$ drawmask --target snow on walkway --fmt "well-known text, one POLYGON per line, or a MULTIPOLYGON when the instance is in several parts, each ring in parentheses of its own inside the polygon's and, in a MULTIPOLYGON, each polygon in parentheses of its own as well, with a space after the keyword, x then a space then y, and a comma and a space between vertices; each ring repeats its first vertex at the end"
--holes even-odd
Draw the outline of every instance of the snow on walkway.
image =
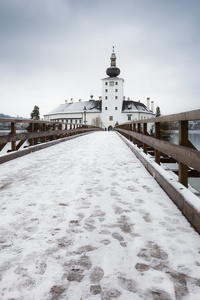
POLYGON ((86 299, 162 299, 199 299, 200 291, 200 238, 176 207, 130 150, 114 132, 97 132, 77 138, 25 156, 1 165, 0 201, 1 207, 0 230, 0 299, 13 299, 20 300, 67 299, 71 300, 86 299))

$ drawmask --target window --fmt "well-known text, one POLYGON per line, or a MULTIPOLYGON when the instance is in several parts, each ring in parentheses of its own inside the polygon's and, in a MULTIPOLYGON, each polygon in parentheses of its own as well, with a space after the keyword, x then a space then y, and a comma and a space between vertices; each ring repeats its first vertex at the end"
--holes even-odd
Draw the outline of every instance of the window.
POLYGON ((115 92, 118 92, 118 89, 115 89, 115 92))
POLYGON ((109 121, 113 121, 113 116, 109 116, 109 121))
POLYGON ((108 82, 105 82, 105 85, 108 85, 108 82))
POLYGON ((128 119, 130 122, 131 118, 131 115, 128 115, 128 119))
POLYGON ((75 120, 76 125, 77 124, 77 120, 75 120))
POLYGON ((73 123, 73 119, 71 119, 71 123, 73 123))
POLYGON ((115 96, 115 99, 118 99, 118 96, 115 96))
POLYGON ((115 85, 118 85, 118 82, 115 82, 115 85))
POLYGON ((105 92, 108 92, 108 89, 105 89, 105 92))
POLYGON ((110 86, 114 86, 114 81, 110 81, 110 86))
POLYGON ((116 110, 119 108, 115 107, 115 111, 116 110))
POLYGON ((107 107, 105 107, 105 110, 107 110, 107 107))
POLYGON ((108 98, 106 95, 105 97, 106 101, 108 98))
POLYGON ((79 121, 80 125, 81 123, 81 118, 79 121))

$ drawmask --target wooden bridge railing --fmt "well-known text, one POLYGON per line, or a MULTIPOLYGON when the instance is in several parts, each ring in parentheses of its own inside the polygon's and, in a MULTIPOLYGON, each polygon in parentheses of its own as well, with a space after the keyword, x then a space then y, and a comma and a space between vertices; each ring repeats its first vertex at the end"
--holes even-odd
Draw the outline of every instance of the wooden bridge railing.
POLYGON ((122 124, 115 127, 114 130, 120 133, 131 141, 139 147, 143 147, 143 151, 147 154, 150 149, 152 154, 154 153, 156 163, 160 164, 160 162, 177 162, 179 166, 178 174, 180 183, 187 187, 188 185, 188 176, 195 176, 200 177, 200 153, 190 141, 188 138, 188 121, 200 120, 200 110, 193 111, 165 116, 134 121, 122 124), (179 122, 179 145, 169 142, 164 140, 160 130, 161 124, 166 123, 179 122), (147 130, 147 125, 148 123, 153 125, 154 129, 154 135, 150 134, 147 130))
POLYGON ((23 146, 26 141, 28 141, 28 146, 32 146, 41 143, 45 143, 49 141, 53 141, 53 140, 65 138, 69 136, 94 131, 103 130, 100 128, 95 126, 79 124, 74 124, 52 121, 37 120, 27 119, 0 119, 0 125, 5 125, 6 124, 9 129, 10 127, 10 132, 6 135, 0 135, 0 151, 8 144, 6 143, 11 143, 11 148, 6 152, 13 152, 19 150, 23 146), (27 125, 27 130, 23 130, 19 128, 19 123, 22 127, 27 125), (17 129, 20 129, 20 132, 17 132, 17 129))

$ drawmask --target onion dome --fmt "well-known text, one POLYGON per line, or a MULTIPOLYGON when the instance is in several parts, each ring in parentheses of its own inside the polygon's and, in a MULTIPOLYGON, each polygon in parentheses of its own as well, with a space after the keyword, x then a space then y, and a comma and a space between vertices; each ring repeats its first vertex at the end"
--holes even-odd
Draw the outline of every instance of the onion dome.
POLYGON ((113 47, 113 51, 110 58, 111 60, 111 66, 106 70, 106 74, 110 77, 117 77, 120 73, 120 69, 116 67, 116 56, 114 50, 114 45, 113 47))

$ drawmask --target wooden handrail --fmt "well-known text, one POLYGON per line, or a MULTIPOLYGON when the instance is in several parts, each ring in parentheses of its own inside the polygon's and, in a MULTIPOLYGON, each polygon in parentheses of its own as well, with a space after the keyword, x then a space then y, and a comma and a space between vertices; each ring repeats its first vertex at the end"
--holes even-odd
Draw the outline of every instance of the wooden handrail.
POLYGON ((121 127, 123 125, 133 124, 142 123, 154 123, 158 122, 159 123, 170 122, 189 121, 200 120, 200 109, 196 110, 181 113, 162 116, 151 118, 140 120, 128 122, 118 125, 115 128, 121 127))
POLYGON ((155 159, 156 163, 160 164, 161 156, 165 155, 171 159, 168 161, 174 161, 178 162, 179 166, 179 170, 178 174, 180 183, 187 187, 188 185, 188 170, 192 168, 200 175, 200 153, 188 139, 188 122, 195 120, 200 120, 200 110, 191 111, 182 113, 159 117, 147 119, 139 120, 117 125, 114 129, 130 140, 134 142, 139 148, 143 143, 143 149, 144 153, 147 153, 147 146, 154 149, 155 159), (179 122, 179 145, 174 144, 163 140, 160 129, 160 124, 166 122, 179 122), (149 135, 146 128, 146 123, 153 123, 155 131, 154 136, 149 135), (140 130, 141 126, 143 126, 143 132, 140 130), (136 129, 136 123, 137 125, 137 132, 136 129))
POLYGON ((22 146, 28 139, 29 143, 29 147, 35 145, 39 142, 39 143, 43 143, 47 142, 47 138, 51 138, 48 140, 53 140, 65 138, 68 136, 80 134, 88 132, 102 130, 102 128, 90 125, 80 124, 73 124, 56 121, 35 120, 29 119, 5 119, 1 118, 0 123, 9 123, 10 131, 7 135, 0 136, 0 151, 5 147, 7 143, 11 143, 11 149, 7 152, 15 151, 19 150, 22 146), (17 133, 17 123, 29 125, 29 131, 25 131, 23 132, 17 133), (34 124, 39 124, 39 130, 34 131, 34 124), (50 124, 51 128, 47 130, 50 124))

